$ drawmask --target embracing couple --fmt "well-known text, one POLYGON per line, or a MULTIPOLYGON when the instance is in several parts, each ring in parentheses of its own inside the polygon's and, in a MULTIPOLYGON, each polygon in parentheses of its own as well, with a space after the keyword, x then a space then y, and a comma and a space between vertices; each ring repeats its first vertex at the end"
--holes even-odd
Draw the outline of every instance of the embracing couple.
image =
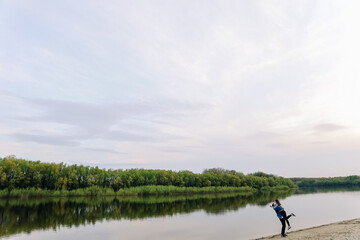
POLYGON ((275 211, 278 217, 282 224, 281 236, 284 237, 288 236, 285 233, 286 222, 288 226, 288 231, 291 227, 290 224, 288 220, 291 216, 294 216, 295 218, 295 214, 291 213, 291 214, 287 216, 286 213, 286 212, 282 206, 281 205, 280 201, 277 199, 276 198, 275 202, 270 205, 275 211))

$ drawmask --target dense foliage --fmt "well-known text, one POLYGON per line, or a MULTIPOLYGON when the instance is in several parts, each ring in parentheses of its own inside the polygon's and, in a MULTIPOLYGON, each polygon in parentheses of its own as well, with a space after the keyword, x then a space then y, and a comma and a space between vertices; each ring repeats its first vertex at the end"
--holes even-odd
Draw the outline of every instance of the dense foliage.
POLYGON ((356 176, 355 175, 351 176, 344 177, 314 178, 292 178, 291 180, 295 183, 300 187, 329 187, 351 187, 360 186, 360 176, 356 176))
POLYGON ((100 169, 97 167, 92 167, 80 165, 71 165, 51 163, 45 163, 38 161, 30 161, 8 156, 10 157, 0 158, 0 189, 6 189, 10 190, 14 189, 35 188, 54 190, 69 190, 89 188, 95 186, 105 188, 112 188, 115 192, 120 189, 140 186, 155 185, 186 187, 206 187, 213 186, 236 187, 249 187, 259 189, 281 186, 294 187, 294 183, 289 179, 260 173, 245 175, 234 170, 214 169, 208 169, 201 173, 195 173, 188 171, 154 170, 138 169, 115 170, 111 169, 100 169))

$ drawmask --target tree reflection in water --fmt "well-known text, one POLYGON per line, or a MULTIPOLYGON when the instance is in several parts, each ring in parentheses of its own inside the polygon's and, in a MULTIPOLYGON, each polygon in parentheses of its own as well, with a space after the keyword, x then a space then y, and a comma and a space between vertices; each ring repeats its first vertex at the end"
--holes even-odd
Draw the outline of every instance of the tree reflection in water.
POLYGON ((234 211, 245 207, 249 204, 254 205, 265 206, 276 198, 284 198, 291 195, 295 192, 292 190, 289 191, 275 192, 259 192, 251 194, 224 194, 166 197, 150 197, 136 198, 132 197, 78 198, 63 198, 19 199, 0 199, 0 237, 7 236, 19 233, 29 233, 35 230, 44 229, 51 229, 55 230, 61 226, 70 227, 89 224, 95 224, 95 222, 105 220, 126 220, 141 219, 155 217, 172 216, 175 214, 184 214, 202 210, 209 214, 223 214, 229 211, 234 211))

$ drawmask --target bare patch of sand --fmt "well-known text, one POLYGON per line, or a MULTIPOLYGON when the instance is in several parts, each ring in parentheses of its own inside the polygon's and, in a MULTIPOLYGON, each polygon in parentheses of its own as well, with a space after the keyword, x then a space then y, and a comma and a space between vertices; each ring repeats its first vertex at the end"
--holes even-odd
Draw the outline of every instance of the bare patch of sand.
POLYGON ((360 240, 360 219, 352 219, 354 220, 349 220, 320 226, 309 228, 287 233, 288 236, 285 238, 283 238, 279 235, 281 234, 267 237, 259 238, 257 239, 270 239, 274 240, 278 239, 301 240, 307 239, 316 240, 360 240))

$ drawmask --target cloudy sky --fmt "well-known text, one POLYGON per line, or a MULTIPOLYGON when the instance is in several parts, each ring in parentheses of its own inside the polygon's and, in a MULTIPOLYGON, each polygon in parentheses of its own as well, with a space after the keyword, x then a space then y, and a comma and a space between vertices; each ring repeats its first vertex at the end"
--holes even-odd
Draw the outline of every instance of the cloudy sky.
POLYGON ((186 1, 158 0, 148 1, 104 1, 86 0, 80 1, 0 0, 0 156, 15 155, 24 159, 87 165, 105 168, 155 168, 179 170, 186 169, 199 172, 206 168, 221 167, 246 173, 261 171, 286 176, 330 176, 360 174, 360 73, 359 60, 360 52, 359 3, 355 1, 288 1, 229 1, 190 0, 186 1))

